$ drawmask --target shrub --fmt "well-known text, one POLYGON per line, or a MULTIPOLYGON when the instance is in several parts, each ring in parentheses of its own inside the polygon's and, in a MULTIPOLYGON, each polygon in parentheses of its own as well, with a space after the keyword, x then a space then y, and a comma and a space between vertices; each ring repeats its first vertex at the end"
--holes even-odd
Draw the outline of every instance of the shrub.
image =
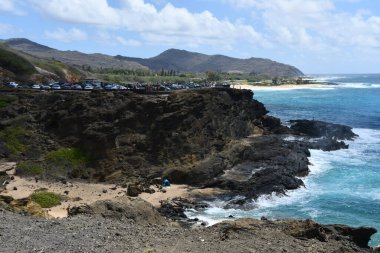
POLYGON ((19 154, 25 151, 26 150, 26 146, 22 143, 22 141, 27 135, 27 134, 26 130, 20 127, 7 127, 1 131, 0 132, 0 140, 4 142, 6 147, 12 155, 13 154, 19 154))
POLYGON ((1 95, 0 98, 0 109, 3 108, 4 108, 17 99, 16 98, 15 96, 7 95, 1 95))
POLYGON ((63 148, 58 150, 48 153, 46 157, 46 160, 56 163, 57 162, 67 162, 71 165, 74 166, 78 166, 87 164, 89 161, 89 157, 82 151, 78 148, 63 148))
POLYGON ((21 162, 17 164, 16 171, 17 175, 34 176, 43 174, 44 170, 39 164, 32 162, 24 161, 26 162, 21 162))
POLYGON ((38 204, 43 208, 50 208, 61 204, 61 196, 60 196, 57 194, 50 192, 41 191, 39 192, 35 192, 30 195, 30 199, 38 204))
POLYGON ((0 67, 1 67, 10 71, 17 75, 21 75, 28 76, 33 74, 37 72, 33 65, 27 60, 24 58, 14 53, 3 47, 0 47, 0 67))

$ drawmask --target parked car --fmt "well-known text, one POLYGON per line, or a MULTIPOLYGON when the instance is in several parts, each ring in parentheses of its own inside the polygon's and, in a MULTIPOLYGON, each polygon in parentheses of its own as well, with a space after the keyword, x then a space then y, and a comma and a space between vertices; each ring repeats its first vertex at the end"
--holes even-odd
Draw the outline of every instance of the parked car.
POLYGON ((118 88, 118 86, 114 84, 106 84, 104 87, 105 90, 117 90, 118 88))
POLYGON ((72 85, 68 83, 63 84, 61 85, 61 89, 66 90, 71 90, 72 89, 72 85))
POLYGON ((43 84, 41 85, 41 89, 48 90, 52 88, 48 85, 44 84, 43 84))
POLYGON ((41 89, 41 85, 39 84, 34 84, 30 87, 33 89, 41 89))
POLYGON ((117 85, 119 87, 117 88, 121 90, 125 90, 130 89, 122 85, 117 85))
POLYGON ((61 88, 62 87, 58 84, 53 84, 51 87, 51 89, 56 90, 60 90, 61 88))
POLYGON ((78 84, 74 84, 72 87, 72 89, 77 90, 82 90, 83 89, 81 85, 78 84))
POLYGON ((90 84, 86 84, 83 89, 86 90, 92 90, 95 88, 90 84))
POLYGON ((10 82, 6 85, 13 88, 16 88, 20 85, 18 83, 14 82, 10 82))
POLYGON ((92 87, 93 85, 93 89, 100 90, 98 89, 103 89, 101 85, 99 84, 93 84, 92 87))

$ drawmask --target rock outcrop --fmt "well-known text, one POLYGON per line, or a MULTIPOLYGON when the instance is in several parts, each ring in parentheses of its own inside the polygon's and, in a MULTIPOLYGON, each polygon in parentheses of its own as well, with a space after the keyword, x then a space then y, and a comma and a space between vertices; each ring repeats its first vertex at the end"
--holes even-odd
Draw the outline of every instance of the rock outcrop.
POLYGON ((342 149, 347 149, 348 145, 342 141, 345 140, 352 140, 358 136, 352 132, 352 128, 348 126, 320 121, 310 120, 290 120, 291 127, 290 128, 293 132, 293 134, 301 136, 306 139, 302 141, 311 149, 320 149, 326 151, 330 151, 342 149))
MULTIPOLYGON (((179 91, 167 94, 142 95, 131 92, 116 92, 94 91, 89 93, 77 92, 16 92, 18 98, 0 111, 0 130, 15 127, 23 134, 18 140, 26 146, 15 159, 39 161, 46 169, 42 176, 49 177, 68 177, 113 182, 128 186, 130 196, 135 196, 146 188, 158 177, 167 177, 172 183, 182 183, 200 187, 210 187, 217 186, 235 193, 242 194, 248 198, 256 198, 263 194, 279 193, 284 194, 286 190, 295 189, 304 184, 299 177, 308 175, 308 148, 316 148, 330 150, 347 147, 337 139, 351 139, 355 137, 350 128, 343 126, 316 121, 293 120, 291 128, 283 126, 279 119, 269 116, 263 104, 253 99, 253 91, 222 88, 179 91), (74 147, 88 156, 86 167, 71 167, 66 164, 60 170, 48 168, 54 166, 46 161, 46 153, 64 147, 74 147), (299 135, 304 140, 288 141, 283 137, 291 134, 299 135)), ((5 156, 10 152, 5 149, 0 155, 5 156)), ((0 139, 0 146, 7 147, 0 139)))

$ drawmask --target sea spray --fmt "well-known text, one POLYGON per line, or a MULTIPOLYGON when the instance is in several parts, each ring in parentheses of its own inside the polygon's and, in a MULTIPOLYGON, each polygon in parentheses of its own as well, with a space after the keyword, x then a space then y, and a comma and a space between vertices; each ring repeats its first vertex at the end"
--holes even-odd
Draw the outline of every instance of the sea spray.
MULTIPOLYGON (((380 230, 380 166, 380 75, 335 75, 331 77, 325 76, 318 80, 335 82, 337 85, 325 87, 321 89, 311 88, 291 90, 267 90, 254 91, 254 97, 265 104, 271 115, 281 118, 284 123, 292 119, 315 119, 352 126, 359 137, 349 143, 349 149, 327 152, 311 149, 310 166, 309 176, 302 178, 306 186, 299 189, 287 192, 285 196, 270 195, 261 197, 252 203, 253 209, 249 210, 236 208, 232 209, 222 208, 227 204, 225 200, 210 202, 210 208, 200 213, 188 211, 189 216, 206 220, 211 224, 226 219, 231 215, 235 218, 242 218, 246 217, 259 218, 263 216, 274 219, 281 218, 298 218, 305 219, 310 218, 322 223, 339 223, 354 226, 372 226, 380 230)), ((380 234, 376 233, 372 238, 371 245, 380 245, 380 234)))

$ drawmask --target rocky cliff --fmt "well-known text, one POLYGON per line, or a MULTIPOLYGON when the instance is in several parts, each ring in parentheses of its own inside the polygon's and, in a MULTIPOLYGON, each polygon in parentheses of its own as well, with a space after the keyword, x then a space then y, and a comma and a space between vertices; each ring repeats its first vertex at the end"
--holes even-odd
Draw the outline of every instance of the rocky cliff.
MULTIPOLYGON (((283 137, 288 134, 306 134, 282 126, 279 120, 268 116, 263 104, 253 99, 253 93, 248 90, 218 88, 181 91, 167 94, 141 95, 130 92, 36 92, 24 91, 0 94, 1 98, 8 103, 0 111, 0 156, 25 162, 17 169, 21 173, 27 174, 38 166, 38 176, 49 178, 76 178, 136 185, 138 191, 142 191, 158 177, 166 177, 174 183, 182 183, 202 187, 219 187, 253 198, 274 192, 282 194, 287 190, 299 188, 304 183, 298 177, 308 175, 308 145, 301 141, 287 141, 283 137)), ((334 144, 336 140, 333 134, 326 137, 334 144)))

